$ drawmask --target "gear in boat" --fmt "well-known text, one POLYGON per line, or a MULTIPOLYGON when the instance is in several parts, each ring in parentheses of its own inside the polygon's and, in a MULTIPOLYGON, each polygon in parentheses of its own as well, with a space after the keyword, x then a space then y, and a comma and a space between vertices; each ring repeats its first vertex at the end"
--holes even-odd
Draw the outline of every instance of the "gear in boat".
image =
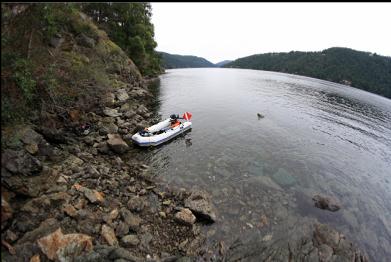
POLYGON ((165 142, 190 129, 191 129, 192 124, 190 121, 192 114, 186 111, 181 119, 178 114, 171 114, 170 118, 166 119, 159 123, 140 131, 132 136, 132 140, 136 143, 141 146, 155 146, 165 142), (179 121, 181 120, 186 120, 183 122, 179 121))

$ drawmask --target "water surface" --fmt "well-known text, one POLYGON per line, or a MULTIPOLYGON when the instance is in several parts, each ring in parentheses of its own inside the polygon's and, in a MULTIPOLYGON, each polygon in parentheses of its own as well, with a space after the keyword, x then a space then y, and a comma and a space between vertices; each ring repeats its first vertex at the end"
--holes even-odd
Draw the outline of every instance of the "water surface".
POLYGON ((223 240, 228 244, 240 235, 255 231, 275 238, 303 218, 313 218, 330 225, 343 233, 368 253, 373 260, 386 261, 391 255, 391 100, 350 87, 316 79, 286 74, 263 71, 213 68, 209 69, 186 69, 168 70, 160 79, 157 113, 165 118, 174 113, 192 112, 193 131, 162 146, 145 151, 154 173, 172 185, 188 187, 197 186, 210 192, 219 214, 219 222, 207 227, 209 239, 218 241, 223 240), (317 193, 334 196, 342 203, 342 209, 335 213, 315 208, 311 199, 317 193), (259 119, 257 113, 263 114, 264 118, 259 119))

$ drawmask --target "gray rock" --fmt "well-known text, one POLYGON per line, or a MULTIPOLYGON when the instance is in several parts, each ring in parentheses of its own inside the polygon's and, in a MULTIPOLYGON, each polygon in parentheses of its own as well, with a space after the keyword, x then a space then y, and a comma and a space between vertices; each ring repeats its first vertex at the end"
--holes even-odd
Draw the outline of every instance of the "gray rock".
POLYGON ((128 235, 124 236, 121 240, 121 244, 122 242, 123 246, 128 247, 132 247, 137 246, 140 242, 140 240, 139 240, 137 235, 135 235, 131 234, 133 235, 128 235))
POLYGON ((140 105, 137 109, 136 111, 137 113, 138 114, 145 117, 149 112, 149 111, 144 105, 140 105))
POLYGON ((29 176, 11 174, 9 171, 4 168, 1 169, 2 183, 6 185, 9 188, 16 193, 27 196, 31 197, 35 197, 39 196, 41 192, 43 192, 47 190, 54 185, 55 185, 59 175, 55 170, 48 168, 44 166, 43 170, 39 175, 29 176))
POLYGON ((210 195, 204 191, 198 190, 193 190, 188 198, 184 200, 185 207, 189 208, 196 216, 197 217, 208 220, 212 222, 216 222, 216 215, 215 210, 211 202, 210 195))
POLYGON ((118 89, 117 92, 116 96, 119 101, 122 102, 127 101, 125 100, 129 99, 129 96, 126 90, 124 89, 118 89))
POLYGON ((124 222, 120 222, 117 226, 115 230, 115 233, 117 237, 122 237, 128 234, 129 232, 129 226, 128 224, 124 222))
POLYGON ((126 224, 129 225, 130 229, 137 232, 142 221, 142 220, 139 216, 132 213, 128 210, 125 208, 121 208, 120 212, 123 219, 126 224))
POLYGON ((122 115, 122 113, 118 112, 118 110, 117 109, 105 108, 103 111, 103 112, 106 116, 113 117, 117 117, 122 115))
POLYGON ((64 38, 56 36, 50 39, 50 44, 49 42, 50 46, 51 46, 55 48, 57 48, 64 42, 64 38))
POLYGON ((42 165, 40 161, 36 158, 24 151, 18 151, 7 149, 2 154, 2 167, 5 167, 8 171, 12 173, 27 176, 34 175, 42 170, 42 165))
POLYGON ((145 200, 137 196, 134 196, 128 201, 127 206, 129 209, 130 210, 136 212, 140 212, 144 209, 145 205, 145 200))
POLYGON ((110 253, 108 257, 112 260, 119 259, 126 259, 127 261, 136 262, 141 262, 145 260, 136 256, 132 253, 124 248, 120 248, 120 247, 115 249, 111 252, 110 253))
POLYGON ((186 208, 183 209, 175 214, 174 219, 178 222, 182 224, 191 226, 191 225, 195 223, 196 219, 196 218, 193 214, 190 209, 186 208))
POLYGON ((21 131, 21 141, 25 144, 39 144, 43 142, 46 142, 42 135, 30 128, 26 128, 21 131))
POLYGON ((85 47, 92 48, 95 46, 95 40, 85 35, 86 34, 81 33, 80 35, 76 37, 76 40, 78 44, 85 47))
POLYGON ((272 175, 272 179, 278 184, 281 186, 291 186, 296 183, 296 179, 286 170, 283 168, 279 168, 277 172, 276 172, 272 175))
POLYGON ((121 136, 117 134, 108 134, 108 139, 107 143, 111 150, 113 150, 115 153, 122 154, 128 151, 129 147, 124 140, 122 140, 121 136))
POLYGON ((40 224, 40 226, 32 231, 25 233, 22 238, 20 238, 17 242, 18 245, 23 244, 29 242, 33 242, 42 237, 48 234, 53 232, 58 228, 60 224, 59 223, 56 219, 52 218, 48 218, 40 224))
POLYGON ((114 94, 109 92, 110 93, 106 93, 102 98, 102 103, 106 106, 113 106, 115 103, 115 96, 114 94))
POLYGON ((101 142, 98 146, 98 152, 102 154, 109 154, 111 152, 109 147, 107 143, 108 142, 101 142))

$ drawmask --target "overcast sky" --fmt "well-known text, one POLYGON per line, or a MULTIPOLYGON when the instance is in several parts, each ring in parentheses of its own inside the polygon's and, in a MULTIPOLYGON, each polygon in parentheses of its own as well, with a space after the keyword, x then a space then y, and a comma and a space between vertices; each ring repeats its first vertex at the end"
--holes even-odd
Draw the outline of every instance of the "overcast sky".
POLYGON ((155 27, 155 39, 158 44, 157 50, 175 54, 201 56, 214 63, 224 60, 232 60, 254 54, 270 52, 309 51, 319 51, 331 47, 347 47, 362 51, 375 52, 382 55, 391 56, 391 3, 152 3, 152 21, 155 27))

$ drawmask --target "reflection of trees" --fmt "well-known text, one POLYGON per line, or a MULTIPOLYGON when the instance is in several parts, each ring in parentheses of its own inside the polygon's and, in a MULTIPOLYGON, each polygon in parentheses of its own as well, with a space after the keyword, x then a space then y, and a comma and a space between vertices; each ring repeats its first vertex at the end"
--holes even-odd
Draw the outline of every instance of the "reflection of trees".
POLYGON ((152 101, 150 105, 152 109, 153 119, 160 120, 160 118, 158 114, 159 111, 161 106, 160 95, 161 89, 160 91, 161 86, 161 82, 160 78, 157 78, 157 79, 149 83, 148 88, 150 92, 151 92, 154 98, 152 101))

